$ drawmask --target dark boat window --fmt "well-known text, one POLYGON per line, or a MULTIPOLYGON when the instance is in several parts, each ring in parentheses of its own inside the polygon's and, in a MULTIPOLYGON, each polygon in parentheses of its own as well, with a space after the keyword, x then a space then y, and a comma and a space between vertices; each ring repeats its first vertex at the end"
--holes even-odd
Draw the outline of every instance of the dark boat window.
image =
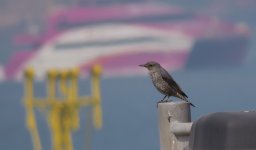
POLYGON ((77 48, 93 47, 104 46, 121 45, 126 44, 141 43, 146 42, 161 41, 161 39, 152 37, 140 37, 138 38, 122 39, 107 41, 99 41, 85 42, 67 43, 56 44, 55 47, 58 50, 72 49, 77 48))

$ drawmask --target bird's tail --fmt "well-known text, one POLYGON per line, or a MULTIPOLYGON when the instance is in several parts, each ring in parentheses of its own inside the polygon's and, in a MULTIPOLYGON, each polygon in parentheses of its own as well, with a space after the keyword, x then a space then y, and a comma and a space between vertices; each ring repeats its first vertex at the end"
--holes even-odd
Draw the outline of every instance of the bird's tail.
POLYGON ((177 97, 185 101, 191 105, 191 106, 196 107, 195 105, 190 102, 187 98, 187 97, 184 96, 180 94, 177 94, 177 97))

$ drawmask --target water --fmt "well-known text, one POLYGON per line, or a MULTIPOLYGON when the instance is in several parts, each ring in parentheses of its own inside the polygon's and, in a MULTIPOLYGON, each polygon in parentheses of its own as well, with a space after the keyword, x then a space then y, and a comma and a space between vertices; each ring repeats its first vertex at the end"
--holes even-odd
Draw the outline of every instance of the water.
MULTIPOLYGON (((159 142, 157 120, 156 101, 163 97, 153 87, 148 77, 132 77, 128 78, 102 79, 103 112, 104 124, 103 129, 94 132, 93 143, 93 149, 98 150, 107 149, 116 149, 127 150, 131 149, 138 150, 144 149, 151 150, 159 149, 159 142)), ((243 67, 230 69, 225 68, 221 69, 195 70, 183 70, 173 73, 174 77, 197 107, 192 109, 192 117, 194 120, 205 114, 218 111, 230 111, 255 110, 256 105, 256 101, 254 96, 256 87, 256 79, 255 81, 256 72, 255 68, 248 65, 243 67)), ((22 102, 22 83, 6 82, 0 85, 1 104, 0 113, 1 124, 0 125, 0 144, 1 149, 22 149, 27 150, 32 149, 31 140, 28 132, 25 127, 25 114, 22 102)), ((85 116, 83 111, 81 122, 81 129, 74 134, 75 149, 84 149, 85 121, 85 116)), ((45 119, 38 113, 40 129, 42 136, 43 145, 44 149, 50 149, 50 137, 49 132, 45 123, 45 119)), ((43 84, 37 84, 37 95, 41 96, 45 93, 43 84)), ((84 86, 84 82, 80 84, 80 90, 88 91, 89 86, 84 86)))

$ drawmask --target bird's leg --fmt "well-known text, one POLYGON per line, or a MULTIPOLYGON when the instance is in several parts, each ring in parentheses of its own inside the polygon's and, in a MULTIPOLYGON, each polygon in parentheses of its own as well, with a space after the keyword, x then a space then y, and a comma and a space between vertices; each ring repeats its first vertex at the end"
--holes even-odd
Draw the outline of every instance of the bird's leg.
POLYGON ((170 96, 169 95, 165 101, 166 102, 170 102, 173 101, 169 99, 170 96))
POLYGON ((167 96, 166 94, 161 101, 162 103, 164 101, 167 96))
POLYGON ((168 95, 166 102, 170 101, 169 100, 170 95, 169 97, 168 95))
POLYGON ((158 108, 158 104, 164 102, 166 101, 164 101, 167 96, 168 95, 165 95, 162 100, 161 100, 157 102, 157 106, 158 108))

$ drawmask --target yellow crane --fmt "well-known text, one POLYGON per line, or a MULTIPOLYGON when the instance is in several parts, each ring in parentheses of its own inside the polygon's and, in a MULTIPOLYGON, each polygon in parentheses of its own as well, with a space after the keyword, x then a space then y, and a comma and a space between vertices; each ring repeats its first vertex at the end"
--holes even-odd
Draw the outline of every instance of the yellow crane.
POLYGON ((34 111, 35 108, 46 112, 47 122, 49 126, 51 132, 52 142, 52 150, 73 150, 72 139, 72 131, 79 129, 79 111, 81 107, 88 106, 92 106, 92 115, 94 127, 98 129, 102 127, 102 111, 101 107, 100 84, 100 75, 102 70, 100 65, 94 65, 91 70, 91 79, 92 91, 91 96, 79 96, 78 91, 78 87, 79 69, 61 70, 49 70, 47 74, 47 94, 46 98, 36 98, 34 95, 34 87, 33 85, 35 74, 32 68, 26 69, 24 73, 25 78, 24 82, 24 103, 26 110, 27 115, 26 120, 27 127, 31 135, 33 142, 34 150, 42 150, 40 138, 37 127, 36 121, 36 117, 34 111), (58 88, 62 96, 55 94, 57 93, 58 88))

